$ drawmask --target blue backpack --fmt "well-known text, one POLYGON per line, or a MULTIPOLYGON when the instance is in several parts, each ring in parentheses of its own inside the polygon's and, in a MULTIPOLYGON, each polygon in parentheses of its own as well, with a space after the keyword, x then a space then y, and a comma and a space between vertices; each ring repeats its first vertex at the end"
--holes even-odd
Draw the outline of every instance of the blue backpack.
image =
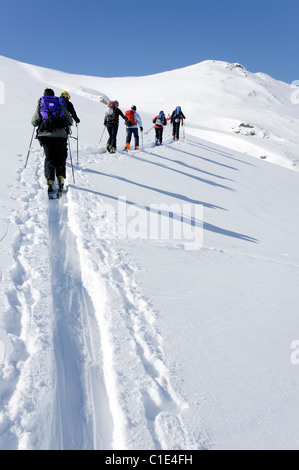
POLYGON ((181 118, 181 107, 179 106, 177 106, 173 114, 172 122, 179 123, 181 118))
POLYGON ((161 111, 157 117, 156 121, 156 125, 163 126, 164 126, 165 119, 165 115, 164 112, 161 111))
POLYGON ((43 96, 40 101, 40 105, 39 109, 43 122, 39 128, 39 132, 44 131, 51 133, 57 129, 61 129, 66 128, 66 123, 65 119, 60 102, 59 98, 54 96, 43 96))
POLYGON ((60 104, 62 104, 67 110, 67 102, 65 98, 61 96, 59 99, 60 104))

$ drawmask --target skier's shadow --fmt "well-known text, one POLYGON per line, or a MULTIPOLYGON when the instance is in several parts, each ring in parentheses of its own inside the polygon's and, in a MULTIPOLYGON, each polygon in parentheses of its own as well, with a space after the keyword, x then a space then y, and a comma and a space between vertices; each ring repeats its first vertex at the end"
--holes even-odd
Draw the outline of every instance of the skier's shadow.
MULTIPOLYGON (((147 160, 138 156, 130 155, 130 158, 135 159, 142 162, 157 166, 164 169, 181 174, 182 175, 196 180, 200 182, 232 191, 236 191, 234 189, 227 186, 212 181, 208 179, 205 179, 200 177, 174 168, 161 163, 150 160, 147 160)), ((192 166, 180 161, 174 160, 160 155, 156 153, 149 152, 144 149, 144 153, 149 155, 152 157, 156 157, 170 162, 173 164, 177 164, 191 170, 194 170, 207 175, 213 177, 223 180, 228 180, 226 181, 234 182, 232 179, 208 172, 192 166)))
MULTIPOLYGON (((196 142, 189 138, 185 140, 188 145, 203 149, 213 153, 213 154, 217 154, 221 156, 222 157, 227 158, 242 164, 250 166, 255 166, 255 165, 251 163, 238 158, 229 153, 211 146, 209 142, 207 140, 207 144, 196 142)), ((201 156, 195 155, 192 156, 203 159, 215 164, 227 167, 238 171, 238 169, 221 163, 216 161, 211 160, 201 156)), ((176 150, 185 153, 189 153, 180 149, 176 149, 175 147, 172 147, 176 150)))
MULTIPOLYGON (((239 239, 245 241, 253 243, 258 243, 258 240, 253 237, 233 231, 227 230, 210 223, 208 223, 191 217, 185 221, 185 222, 194 227, 198 227, 204 230, 216 233, 221 235, 239 239)), ((92 190, 85 188, 73 187, 77 190, 94 194, 95 196, 99 196, 105 198, 118 202, 126 203, 129 206, 134 206, 138 208, 142 209, 151 213, 155 213, 161 215, 167 216, 172 219, 175 219, 182 222, 181 217, 182 216, 171 213, 167 211, 162 211, 149 206, 145 206, 139 203, 134 202, 129 200, 124 200, 117 197, 113 195, 100 192, 92 190)), ((192 202, 196 204, 201 204, 206 207, 213 208, 220 208, 210 204, 197 201, 196 202, 192 202)), ((178 197, 175 194, 174 197, 178 197)))
POLYGON ((100 176, 108 177, 130 184, 135 185, 144 189, 152 191, 177 199, 181 200, 187 203, 198 205, 202 205, 205 207, 213 209, 218 209, 226 211, 226 209, 220 206, 201 201, 196 200, 183 195, 178 193, 175 193, 150 186, 149 186, 129 180, 128 179, 117 175, 109 174, 94 170, 90 169, 85 169, 82 171, 89 173, 94 173, 100 176))

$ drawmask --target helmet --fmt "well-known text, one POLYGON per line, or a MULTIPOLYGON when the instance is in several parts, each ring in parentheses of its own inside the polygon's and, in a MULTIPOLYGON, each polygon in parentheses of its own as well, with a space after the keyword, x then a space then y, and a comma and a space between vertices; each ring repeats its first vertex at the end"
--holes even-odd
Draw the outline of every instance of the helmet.
POLYGON ((134 105, 130 107, 132 108, 131 109, 135 111, 137 110, 136 106, 134 105))
POLYGON ((116 99, 114 102, 116 108, 120 107, 119 106, 119 103, 116 99))
POLYGON ((68 92, 67 91, 63 91, 61 94, 61 97, 68 99, 70 99, 70 96, 68 92))

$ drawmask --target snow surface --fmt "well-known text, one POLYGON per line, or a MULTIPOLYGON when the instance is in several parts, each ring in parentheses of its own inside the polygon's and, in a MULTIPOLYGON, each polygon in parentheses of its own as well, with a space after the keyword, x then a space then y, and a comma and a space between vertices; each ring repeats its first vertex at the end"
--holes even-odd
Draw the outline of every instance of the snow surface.
MULTIPOLYGON (((292 344, 299 339, 298 295, 299 263, 298 107, 291 98, 295 89, 264 74, 253 74, 238 64, 209 61, 186 68, 147 77, 103 78, 72 75, 17 62, 0 56, 2 100, 0 106, 1 150, 0 231, 0 449, 195 449, 299 449, 298 399, 299 369, 291 362, 292 344), (33 129, 30 122, 38 100, 46 86, 52 86, 57 94, 66 88, 81 120, 79 127, 79 158, 77 163, 76 140, 71 140, 75 182, 68 162, 68 191, 62 200, 48 202, 43 171, 43 152, 35 139, 26 170, 24 166, 33 129), (164 130, 164 146, 153 147, 154 131, 144 132, 143 151, 103 154, 107 134, 99 145, 106 107, 101 102, 101 98, 118 100, 123 111, 135 104, 144 122, 144 131, 151 129, 153 117, 162 109, 168 114, 179 104, 187 118, 181 141, 172 143, 169 126, 164 130), (202 243, 156 237, 136 239, 137 230, 144 235, 152 222, 163 218, 203 234, 202 243), (194 211, 184 220, 166 209, 187 207, 194 211)), ((120 151, 124 143, 125 127, 121 121, 118 139, 120 151)))

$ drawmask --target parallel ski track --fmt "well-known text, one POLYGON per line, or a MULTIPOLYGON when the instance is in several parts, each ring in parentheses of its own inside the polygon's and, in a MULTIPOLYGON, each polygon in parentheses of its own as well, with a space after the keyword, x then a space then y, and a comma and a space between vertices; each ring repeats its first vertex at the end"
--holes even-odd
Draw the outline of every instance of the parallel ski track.
POLYGON ((109 449, 111 444, 111 422, 102 372, 101 346, 93 306, 82 284, 76 242, 68 226, 68 195, 60 200, 48 200, 43 172, 42 151, 32 151, 29 168, 25 173, 20 171, 18 185, 12 189, 13 196, 22 206, 12 217, 12 222, 18 229, 13 246, 13 255, 14 264, 9 274, 9 281, 5 290, 6 310, 4 317, 6 329, 13 336, 17 349, 13 355, 17 360, 7 383, 7 405, 2 417, 3 426, 0 432, 10 437, 11 449, 109 449))
POLYGON ((71 187, 61 200, 47 201, 41 151, 33 151, 28 171, 19 173, 19 188, 14 188, 15 197, 21 204, 21 210, 15 213, 12 221, 18 228, 13 248, 14 265, 10 272, 10 282, 5 292, 7 301, 6 315, 7 329, 19 342, 19 365, 13 369, 14 376, 7 384, 7 405, 1 431, 11 434, 11 449, 197 449, 197 443, 190 441, 182 417, 186 405, 171 387, 170 373, 163 355, 163 340, 156 328, 157 315, 138 284, 138 268, 121 247, 111 234, 102 197, 93 189, 81 167, 76 167, 77 187, 71 187))
POLYGON ((102 365, 100 340, 92 303, 82 283, 80 264, 76 240, 68 225, 68 203, 66 199, 58 201, 49 201, 49 248, 52 277, 52 308, 54 323, 54 333, 53 338, 57 372, 56 381, 56 411, 53 424, 53 447, 57 447, 57 442, 60 449, 86 449, 109 448, 109 413, 105 421, 107 402, 101 371, 102 365), (105 426, 98 425, 107 423, 107 430, 105 426))

